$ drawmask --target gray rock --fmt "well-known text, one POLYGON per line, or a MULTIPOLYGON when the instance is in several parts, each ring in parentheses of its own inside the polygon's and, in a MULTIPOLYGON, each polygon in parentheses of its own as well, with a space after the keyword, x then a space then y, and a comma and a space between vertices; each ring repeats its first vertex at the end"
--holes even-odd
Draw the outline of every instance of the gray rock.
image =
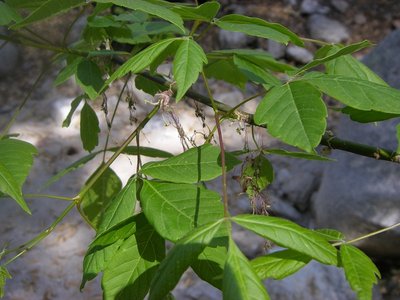
MULTIPOLYGON (((313 261, 296 273, 280 281, 271 280, 267 280, 265 284, 271 299, 278 300, 284 300, 288 299, 295 300, 318 300, 322 299, 329 300, 353 300, 357 299, 356 295, 350 288, 345 278, 343 270, 332 266, 327 266, 313 261)), ((382 299, 378 289, 374 289, 374 300, 382 299)))
POLYGON ((300 12, 304 14, 312 14, 316 13, 323 14, 327 14, 330 10, 331 9, 327 6, 321 5, 319 1, 317 0, 303 0, 300 7, 300 12))
POLYGON ((324 165, 331 163, 327 162, 310 161, 295 159, 286 159, 279 157, 272 157, 271 160, 274 166, 275 174, 275 179, 268 189, 272 194, 281 199, 284 200, 302 212, 306 211, 309 207, 312 194, 317 191, 320 183, 320 179, 322 174, 324 165))
MULTIPOLYGON (((19 58, 19 52, 20 54, 19 48, 15 45, 11 43, 0 40, 0 62, 1 60, 0 69, 0 77, 3 77, 9 75, 16 69, 18 64, 19 58)), ((0 33, 2 34, 6 34, 6 31, 2 28, 0 28, 0 33)))
POLYGON ((313 54, 308 50, 304 48, 297 46, 289 46, 286 50, 286 55, 291 59, 302 64, 305 64, 313 60, 313 54))
POLYGON ((286 49, 285 45, 282 44, 272 40, 268 40, 267 43, 267 50, 274 58, 278 59, 284 57, 285 53, 285 49, 286 49))
POLYGON ((227 49, 244 48, 253 40, 253 38, 241 32, 231 32, 233 31, 220 30, 218 34, 218 38, 220 43, 220 47, 223 49, 227 49))
MULTIPOLYGON (((321 227, 331 227, 343 231, 348 239, 356 237, 391 225, 400 221, 400 198, 399 194, 400 186, 400 170, 399 165, 387 162, 379 161, 343 152, 337 151, 334 156, 338 161, 325 170, 321 186, 314 203, 317 225, 321 227)), ((339 137, 361 143, 392 149, 396 149, 397 145, 395 127, 399 120, 392 120, 375 124, 362 125, 351 121, 343 115, 337 133, 339 137)), ((400 88, 400 62, 396 59, 400 49, 400 29, 390 35, 366 57, 364 62, 395 88, 400 88)), ((386 257, 400 257, 400 230, 396 229, 361 241, 357 244, 371 255, 386 257)))
POLYGON ((307 23, 307 27, 312 38, 324 40, 328 42, 337 43, 347 40, 349 37, 349 32, 346 26, 341 23, 337 21, 320 14, 314 14, 308 19, 307 23))
POLYGON ((342 13, 344 13, 349 7, 349 3, 345 0, 332 0, 331 3, 332 6, 337 10, 342 13))

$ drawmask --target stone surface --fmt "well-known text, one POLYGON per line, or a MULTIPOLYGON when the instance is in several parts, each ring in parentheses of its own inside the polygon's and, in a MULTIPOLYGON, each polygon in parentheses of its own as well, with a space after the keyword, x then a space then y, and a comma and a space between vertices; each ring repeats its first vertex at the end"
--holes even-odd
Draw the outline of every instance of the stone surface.
POLYGON ((220 30, 218 34, 219 43, 222 50, 223 49, 228 49, 245 48, 253 39, 247 35, 241 32, 235 32, 224 30, 220 30))
MULTIPOLYGON (((265 284, 271 299, 276 300, 284 300, 288 299, 293 300, 322 300, 356 300, 357 298, 355 294, 350 288, 345 278, 343 270, 332 266, 326 266, 312 260, 308 265, 296 273, 280 281, 271 280, 267 280, 265 284)), ((377 288, 374 292, 374 300, 379 300, 381 297, 377 288)))
POLYGON ((342 13, 344 13, 349 7, 349 3, 345 0, 332 0, 331 3, 332 6, 337 10, 342 13))
MULTIPOLYGON (((380 161, 376 161, 372 159, 337 151, 333 154, 337 161, 326 168, 320 189, 314 203, 318 227, 332 227, 343 231, 348 239, 389 226, 400 221, 400 169, 398 164, 380 161)), ((396 149, 397 145, 395 127, 398 121, 394 120, 374 124, 362 125, 351 121, 343 115, 337 133, 338 137, 354 141, 391 149, 396 149)), ((393 87, 400 88, 400 65, 397 56, 400 51, 400 29, 389 36, 365 58, 365 62, 393 87)), ((387 257, 400 257, 400 230, 396 229, 369 239, 362 240, 358 245, 372 255, 387 257)))
POLYGON ((313 54, 308 50, 304 48, 297 46, 290 46, 286 49, 286 53, 287 57, 299 63, 304 64, 305 64, 313 60, 313 54))
POLYGON ((285 54, 285 49, 286 49, 285 45, 282 44, 272 40, 268 40, 267 43, 267 50, 273 57, 277 59, 282 58, 285 54))
POLYGON ((304 14, 315 14, 313 13, 325 14, 329 12, 330 10, 331 9, 327 6, 323 5, 317 0, 303 0, 300 7, 300 12, 304 14))
MULTIPOLYGON (((11 43, 2 41, 0 39, 0 78, 3 77, 10 75, 17 66, 20 58, 19 55, 19 48, 15 45, 11 43), (2 44, 5 43, 4 45, 2 44)), ((6 34, 6 30, 0 27, 0 33, 2 34, 6 34)))
POLYGON ((326 16, 319 14, 314 14, 308 19, 307 23, 307 27, 311 37, 315 39, 319 39, 334 43, 338 43, 347 40, 350 36, 349 31, 346 26, 339 22, 326 16))

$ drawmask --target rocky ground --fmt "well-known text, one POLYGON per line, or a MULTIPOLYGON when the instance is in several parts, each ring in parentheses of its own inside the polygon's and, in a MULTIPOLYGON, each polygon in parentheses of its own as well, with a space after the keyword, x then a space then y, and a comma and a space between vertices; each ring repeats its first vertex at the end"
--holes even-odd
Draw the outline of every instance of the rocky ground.
MULTIPOLYGON (((350 155, 334 154, 340 163, 321 163, 271 157, 276 173, 274 183, 265 194, 271 214, 287 217, 308 227, 339 226, 349 237, 400 221, 398 187, 399 171, 391 165, 383 163, 369 165, 371 160, 356 159, 350 155), (350 167, 352 181, 344 177, 350 167)), ((225 1, 224 11, 248 14, 283 24, 302 36, 336 42, 353 42, 368 39, 377 44, 391 32, 400 26, 400 1, 325 0, 243 1, 225 1)), ((84 223, 77 212, 73 212, 46 240, 11 265, 10 272, 14 278, 8 282, 5 300, 30 299, 101 299, 100 280, 94 280, 80 293, 78 288, 82 269, 81 264, 87 246, 94 234, 84 223)), ((51 82, 58 70, 50 69, 49 74, 35 91, 12 131, 20 133, 22 138, 36 145, 40 152, 26 186, 26 192, 35 193, 50 176, 84 155, 79 138, 79 118, 75 116, 69 129, 61 128, 62 121, 69 109, 70 102, 80 89, 71 81, 60 87, 54 88, 51 82)), ((26 95, 43 67, 47 66, 51 54, 41 50, 18 48, 8 45, 0 51, 0 92, 1 97, 0 125, 5 123, 11 113, 26 95)), ((299 273, 281 282, 266 282, 272 299, 355 299, 342 274, 334 268, 311 264, 299 273)), ((28 240, 48 226, 67 205, 59 201, 44 199, 28 199, 33 215, 29 217, 11 201, 0 199, 0 243, 9 243, 11 247, 28 240)), ((374 299, 400 300, 400 271, 398 249, 399 231, 364 246, 375 254, 384 277, 374 292, 374 299)), ((214 34, 204 41, 209 49, 243 47, 262 48, 271 52, 275 57, 297 64, 307 63, 312 58, 313 44, 307 44, 307 50, 290 46, 286 48, 274 43, 248 38, 240 34, 225 34, 214 34)), ((178 154, 182 149, 176 129, 171 125, 168 114, 157 116, 142 134, 142 145, 160 148, 178 154)), ((399 52, 400 39, 398 34, 367 59, 367 63, 393 85, 399 88, 400 76, 396 71, 400 66, 395 57, 399 52), (389 48, 393 52, 383 52, 389 48)), ((188 271, 174 292, 178 299, 221 299, 221 294, 188 271)), ((102 159, 99 158, 51 187, 47 192, 72 197, 102 159)), ((238 123, 224 123, 225 140, 230 149, 239 149, 251 141, 249 129, 238 123)), ((195 117, 192 111, 193 103, 182 103, 173 108, 188 136, 193 136, 194 131, 203 131, 201 120, 195 117)), ((265 240, 239 230, 234 236, 250 258, 266 251, 265 240)), ((123 102, 113 129, 111 144, 118 145, 134 126, 130 124, 128 106, 123 102)), ((234 179, 230 178, 230 197, 233 213, 251 211, 251 206, 234 179)), ((243 98, 246 92, 215 82, 212 87, 218 99, 233 104, 243 98)), ((332 125, 343 137, 356 138, 361 135, 369 136, 367 143, 376 143, 376 134, 392 147, 394 143, 378 132, 370 137, 369 130, 351 137, 348 122, 337 118, 332 125)), ((65 21, 73 17, 73 13, 37 29, 47 37, 57 42, 65 21)), ((123 182, 135 171, 135 157, 121 157, 112 167, 120 175, 123 182)), ((261 130, 256 130, 257 141, 267 147, 277 144, 261 130)), ((138 100, 136 115, 138 119, 151 109, 150 105, 138 100)), ((129 84, 130 93, 141 100, 150 98, 129 84)), ((109 96, 110 111, 116 101, 116 92, 122 87, 122 83, 109 96)), ((205 108, 204 114, 208 123, 212 124, 211 116, 205 108)), ((256 103, 250 103, 245 109, 253 111, 256 103)), ((98 109, 99 118, 104 125, 104 114, 98 109)), ((201 134, 196 134, 197 142, 201 142, 201 134)), ((213 181, 212 186, 218 189, 219 183, 213 181)), ((393 127, 392 122, 384 132, 393 127)))

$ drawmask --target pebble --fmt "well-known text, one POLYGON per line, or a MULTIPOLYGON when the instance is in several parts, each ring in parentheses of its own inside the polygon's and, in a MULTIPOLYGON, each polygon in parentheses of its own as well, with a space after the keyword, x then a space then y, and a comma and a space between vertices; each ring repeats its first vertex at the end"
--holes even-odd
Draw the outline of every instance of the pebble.
POLYGON ((276 60, 285 56, 285 49, 286 49, 285 45, 282 44, 272 40, 268 40, 267 43, 267 50, 276 60))
POLYGON ((317 39, 324 40, 328 42, 337 43, 342 42, 346 40, 350 37, 349 31, 345 25, 336 20, 332 19, 320 14, 314 14, 308 19, 307 24, 308 31, 309 31, 312 38, 317 39))
POLYGON ((347 1, 343 0, 332 0, 331 3, 332 6, 337 10, 342 13, 344 13, 349 7, 349 3, 347 1))
POLYGON ((300 12, 303 14, 313 14, 317 13, 321 14, 325 14, 329 13, 330 9, 328 6, 321 5, 318 0, 303 0, 300 7, 300 12))
POLYGON ((288 57, 289 58, 299 63, 304 64, 305 64, 313 60, 313 54, 308 50, 304 48, 296 46, 288 46, 286 50, 286 54, 288 57))

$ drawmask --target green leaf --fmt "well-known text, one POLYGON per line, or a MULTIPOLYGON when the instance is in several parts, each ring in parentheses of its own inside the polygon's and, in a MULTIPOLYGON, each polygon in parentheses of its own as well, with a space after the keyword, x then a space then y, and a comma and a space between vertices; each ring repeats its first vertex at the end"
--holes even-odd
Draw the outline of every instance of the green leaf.
POLYGON ((79 85, 85 92, 89 97, 90 99, 94 100, 98 95, 98 93, 102 87, 104 83, 101 72, 99 68, 96 64, 89 60, 83 60, 78 64, 75 76, 76 76, 76 80, 79 85))
POLYGON ((234 241, 230 238, 227 258, 224 269, 223 282, 223 299, 230 300, 252 300, 270 299, 260 279, 245 256, 236 245, 234 241))
POLYGON ((330 242, 334 242, 343 241, 344 239, 345 238, 343 233, 339 231, 332 229, 316 229, 315 232, 326 239, 326 240, 330 242))
POLYGON ((15 21, 17 22, 21 20, 22 19, 20 15, 11 7, 7 4, 3 2, 0 2, 0 26, 2 26, 7 25, 13 21, 15 21))
POLYGON ((231 14, 222 17, 215 22, 217 26, 225 30, 245 33, 245 34, 273 40, 285 44, 291 42, 299 46, 303 46, 304 44, 300 38, 295 34, 285 27, 279 24, 267 22, 262 19, 235 14, 231 14))
POLYGON ((152 281, 150 291, 149 300, 154 300, 163 299, 176 285, 184 272, 197 258, 207 245, 211 243, 212 239, 220 232, 221 226, 224 222, 224 220, 217 220, 219 221, 204 225, 193 230, 184 238, 179 241, 168 253, 165 259, 161 263, 159 268, 155 276, 152 281))
POLYGON ((263 153, 268 154, 286 156, 294 158, 323 161, 333 161, 333 159, 315 154, 303 152, 295 152, 289 151, 282 149, 266 149, 268 150, 263 150, 263 153))
MULTIPOLYGON (((350 55, 346 55, 337 58, 331 61, 325 63, 327 73, 333 75, 344 75, 342 76, 357 78, 370 81, 379 84, 383 85, 387 85, 387 83, 360 61, 350 55)), ((337 45, 333 46, 330 52, 334 51, 338 51, 340 49, 337 45)))
POLYGON ((137 200, 136 196, 137 180, 136 176, 130 179, 129 179, 126 185, 110 202, 106 208, 103 214, 98 227, 98 232, 102 232, 107 230, 113 226, 121 222, 130 217, 134 214, 137 200))
POLYGON ((11 27, 12 28, 17 29, 36 22, 52 17, 61 13, 69 10, 72 8, 80 6, 86 4, 86 0, 65 0, 61 1, 57 0, 49 0, 45 2, 24 19, 11 27))
POLYGON ((291 250, 284 250, 282 251, 276 252, 263 256, 258 257, 251 261, 251 265, 254 270, 261 279, 274 278, 272 279, 280 280, 293 274, 297 272, 311 261, 311 257, 295 251, 291 250))
POLYGON ((83 146, 84 149, 90 152, 98 145, 98 135, 100 131, 98 118, 96 114, 88 103, 85 101, 84 105, 81 111, 80 120, 80 134, 83 146))
POLYGON ((15 9, 28 9, 30 10, 35 9, 39 7, 44 3, 48 1, 49 0, 29 0, 31 1, 25 0, 5 0, 6 3, 11 7, 15 9))
POLYGON ((243 189, 248 195, 252 200, 255 197, 270 184, 271 184, 274 178, 274 173, 272 164, 261 154, 253 158, 249 158, 245 164, 242 168, 242 173, 240 178, 240 182, 243 189))
POLYGON ((394 114, 400 114, 400 91, 396 89, 387 86, 364 80, 338 75, 332 75, 318 74, 302 79, 302 80, 306 81, 318 88, 323 92, 330 96, 347 105, 360 110, 371 110, 394 114))
POLYGON ((356 109, 349 106, 342 108, 341 112, 345 114, 349 115, 350 119, 357 122, 362 123, 366 123, 377 122, 386 120, 394 118, 400 117, 400 114, 396 114, 386 113, 370 110, 369 111, 361 110, 356 109))
MULTIPOLYGON (((328 55, 320 58, 317 58, 307 64, 298 70, 297 73, 303 72, 317 66, 327 62, 329 62, 336 59, 336 58, 344 56, 358 51, 367 47, 369 47, 373 44, 366 40, 359 43, 349 45, 341 48, 341 47, 330 48, 331 50, 328 55)), ((330 45, 328 46, 324 46, 327 47, 333 47, 330 45)), ((321 51, 325 51, 323 48, 321 51)))
POLYGON ((220 239, 219 245, 206 247, 204 249, 198 257, 191 265, 191 267, 196 274, 203 280, 209 283, 218 289, 222 290, 223 278, 223 271, 227 255, 228 242, 226 237, 226 239, 220 239))
POLYGON ((340 255, 342 264, 345 272, 346 278, 350 285, 353 290, 357 293, 358 299, 363 300, 372 300, 372 291, 373 285, 377 283, 377 277, 380 278, 380 272, 368 256, 363 253, 362 251, 351 245, 347 244, 343 244, 340 248, 340 255))
MULTIPOLYGON (((59 180, 64 176, 69 173, 81 167, 90 161, 99 154, 104 152, 100 149, 99 151, 93 152, 81 158, 65 168, 60 171, 55 175, 50 178, 44 185, 44 187, 47 187, 59 180)), ((131 155, 137 155, 140 153, 141 156, 164 158, 172 157, 172 154, 161 150, 148 147, 127 146, 122 152, 122 154, 131 155)), ((118 147, 107 148, 107 151, 115 152, 120 148, 118 147)))
POLYGON ((4 139, 0 141, 0 191, 12 197, 20 205, 22 209, 28 213, 31 213, 25 201, 22 196, 22 187, 31 169, 33 162, 33 156, 37 154, 36 148, 32 145, 23 141, 15 139, 4 139))
POLYGON ((0 297, 1 299, 4 295, 4 289, 6 282, 7 279, 11 279, 12 277, 6 268, 2 266, 0 266, 0 297))
POLYGON ((165 253, 165 242, 149 224, 142 214, 137 217, 136 232, 131 236, 125 240, 106 267, 102 280, 103 296, 105 300, 110 299, 143 299, 148 292, 152 278, 153 278, 160 262, 164 259, 165 253))
MULTIPOLYGON (((142 167, 141 172, 146 175, 159 179, 172 182, 183 183, 196 183, 202 181, 208 181, 220 176, 222 173, 220 158, 220 148, 209 144, 204 145, 199 147, 195 147, 188 150, 177 156, 158 162, 151 162, 147 163, 142 167)), ((227 152, 225 156, 226 161, 227 171, 231 170, 236 165, 240 163, 238 159, 227 152)))
POLYGON ((184 236, 194 228, 206 223, 222 218, 224 214, 223 209, 219 194, 213 191, 208 190, 201 186, 186 184, 167 183, 144 180, 142 188, 140 192, 140 199, 143 210, 148 220, 156 229, 158 233, 166 239, 170 240, 175 242, 184 236))
POLYGON ((150 1, 140 0, 131 1, 127 0, 95 0, 96 2, 101 3, 108 3, 110 2, 120 6, 140 11, 156 16, 169 22, 177 26, 181 31, 181 33, 185 33, 185 29, 184 27, 182 18, 177 14, 169 9, 162 6, 157 3, 151 3, 150 1))
POLYGON ((320 92, 310 85, 301 83, 299 81, 295 81, 272 89, 263 99, 257 108, 254 118, 255 122, 260 125, 264 124, 268 124, 268 131, 272 136, 276 137, 289 144, 310 152, 319 144, 326 128, 326 123, 327 111, 324 102, 322 101, 320 92))
MULTIPOLYGON (((105 209, 110 202, 119 192, 121 190, 122 184, 119 178, 116 174, 112 169, 108 167, 105 171, 96 181, 90 189, 83 195, 81 200, 80 211, 84 218, 93 228, 97 229, 105 209)), ((91 180, 97 173, 102 166, 100 166, 86 182, 90 182, 91 180)), ((82 187, 85 188, 86 184, 82 187)))
POLYGON ((67 64, 59 73, 53 83, 55 87, 61 84, 67 80, 77 72, 78 65, 83 61, 83 57, 74 57, 70 60, 67 60, 67 64))
POLYGON ((197 81, 199 74, 203 68, 203 64, 208 63, 207 58, 203 50, 194 40, 189 38, 182 41, 176 53, 175 58, 173 64, 173 74, 177 84, 177 88, 176 101, 180 101, 192 84, 197 81))
POLYGON ((238 67, 234 64, 232 59, 222 60, 209 60, 209 64, 204 67, 204 71, 207 78, 214 78, 218 80, 222 80, 226 82, 237 86, 242 89, 244 89, 248 80, 248 78, 240 71, 238 67), (231 76, 231 74, 235 74, 235 76, 231 76))
POLYGON ((234 64, 240 69, 240 71, 246 75, 248 79, 256 83, 265 84, 269 86, 277 86, 281 85, 280 79, 278 79, 269 72, 265 70, 261 67, 246 59, 239 56, 234 55, 233 60, 234 64))
POLYGON ((252 215, 241 215, 233 217, 233 221, 246 228, 266 238, 283 247, 291 249, 309 256, 324 264, 337 265, 337 250, 332 246, 322 237, 318 234, 312 231, 302 227, 290 221, 276 217, 252 215))
POLYGON ((62 127, 69 127, 71 122, 72 117, 77 108, 81 102, 84 98, 86 96, 82 95, 79 95, 81 96, 77 96, 71 103, 71 108, 68 114, 62 124, 62 127))
POLYGON ((96 277, 98 273, 103 271, 125 239, 131 236, 135 233, 137 226, 136 221, 137 223, 138 216, 131 216, 131 217, 109 228, 105 231, 97 234, 95 239, 90 244, 84 258, 83 265, 83 275, 80 290, 84 288, 86 282, 96 277))
POLYGON ((248 60, 262 68, 277 72, 281 72, 292 71, 298 69, 290 65, 277 60, 273 58, 271 54, 265 51, 256 50, 252 49, 227 49, 225 50, 218 50, 207 54, 207 57, 215 59, 216 58, 223 59, 232 58, 235 56, 248 60))
POLYGON ((210 21, 216 16, 220 8, 220 4, 218 2, 214 1, 210 1, 202 4, 196 7, 185 6, 181 5, 175 5, 170 9, 174 12, 178 14, 185 20, 193 20, 209 22, 210 21))
POLYGON ((141 75, 139 75, 135 77, 135 87, 151 95, 155 95, 157 93, 166 89, 164 85, 157 83, 141 75))
POLYGON ((156 43, 148 47, 135 55, 128 60, 115 71, 106 82, 102 89, 103 90, 112 82, 117 79, 125 75, 129 72, 138 73, 142 71, 148 67, 166 48, 174 42, 180 40, 176 38, 169 38, 171 39, 166 39, 156 43))

